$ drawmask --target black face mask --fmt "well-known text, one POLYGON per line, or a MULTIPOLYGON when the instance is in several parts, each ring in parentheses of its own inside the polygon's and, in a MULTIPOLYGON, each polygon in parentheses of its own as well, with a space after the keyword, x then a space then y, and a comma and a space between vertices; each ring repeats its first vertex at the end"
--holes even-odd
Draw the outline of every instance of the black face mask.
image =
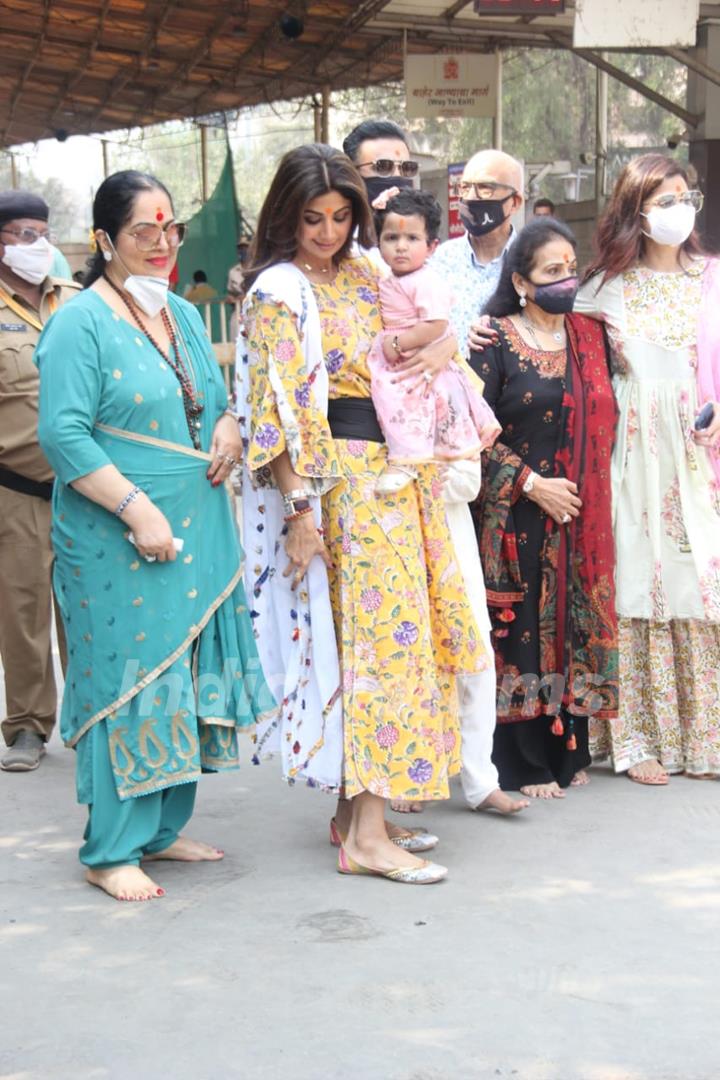
POLYGON ((542 285, 529 282, 535 286, 534 302, 544 311, 549 314, 565 314, 572 311, 577 294, 579 285, 577 276, 573 275, 559 281, 542 285))
POLYGON ((459 216, 468 233, 476 237, 483 236, 500 227, 507 219, 504 212, 504 204, 514 196, 510 195, 503 199, 473 200, 459 200, 459 216))
POLYGON ((413 187, 413 182, 412 178, 397 176, 382 177, 378 176, 363 177, 367 192, 368 199, 371 205, 376 198, 382 193, 393 187, 400 189, 413 187))

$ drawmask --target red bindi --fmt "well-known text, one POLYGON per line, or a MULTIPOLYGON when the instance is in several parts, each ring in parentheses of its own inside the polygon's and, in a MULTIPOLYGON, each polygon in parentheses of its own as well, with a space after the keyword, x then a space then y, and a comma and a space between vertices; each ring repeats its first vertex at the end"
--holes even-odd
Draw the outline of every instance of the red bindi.
POLYGON ((155 217, 157 222, 162 222, 164 219, 164 214, 158 207, 155 217))

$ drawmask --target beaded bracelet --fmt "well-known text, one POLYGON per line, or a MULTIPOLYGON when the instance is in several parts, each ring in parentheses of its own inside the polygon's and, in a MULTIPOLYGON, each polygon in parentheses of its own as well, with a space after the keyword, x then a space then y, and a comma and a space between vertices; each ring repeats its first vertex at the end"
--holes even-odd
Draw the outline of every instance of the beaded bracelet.
POLYGON ((306 509, 300 510, 284 517, 285 524, 288 524, 310 514, 313 512, 311 506, 306 509))
POLYGON ((114 511, 115 516, 120 517, 125 510, 142 492, 140 488, 136 486, 134 486, 120 503, 114 511))

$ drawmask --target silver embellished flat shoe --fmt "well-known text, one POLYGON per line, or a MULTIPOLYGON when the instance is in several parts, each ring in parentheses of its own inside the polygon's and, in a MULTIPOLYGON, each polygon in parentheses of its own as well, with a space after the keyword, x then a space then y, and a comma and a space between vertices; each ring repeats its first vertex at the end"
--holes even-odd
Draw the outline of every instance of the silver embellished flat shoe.
POLYGON ((422 864, 415 868, 395 868, 385 871, 362 866, 353 860, 341 846, 338 855, 338 873, 352 875, 379 876, 399 883, 410 884, 429 884, 439 882, 447 876, 448 871, 446 867, 424 860, 422 864))
MULTIPOLYGON (((390 838, 395 845, 411 853, 419 853, 431 850, 439 843, 439 837, 427 832, 423 827, 405 830, 409 834, 390 838)), ((334 817, 330 823, 329 837, 331 845, 337 848, 341 847, 345 838, 341 833, 334 817)))
POLYGON ((422 828, 406 830, 411 835, 391 837, 392 842, 398 847, 411 853, 419 853, 431 850, 439 843, 439 837, 426 831, 422 828))

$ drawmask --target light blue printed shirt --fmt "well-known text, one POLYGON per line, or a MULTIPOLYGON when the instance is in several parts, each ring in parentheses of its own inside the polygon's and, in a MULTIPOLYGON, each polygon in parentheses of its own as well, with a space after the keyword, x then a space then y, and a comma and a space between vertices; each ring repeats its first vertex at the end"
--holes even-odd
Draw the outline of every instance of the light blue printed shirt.
POLYGON ((502 269, 505 254, 516 237, 514 227, 503 251, 489 263, 483 264, 478 261, 471 246, 468 234, 448 240, 440 245, 428 263, 449 285, 453 294, 453 302, 450 314, 450 327, 457 338, 460 351, 466 355, 468 333, 472 323, 480 316, 485 305, 496 289, 502 269))

